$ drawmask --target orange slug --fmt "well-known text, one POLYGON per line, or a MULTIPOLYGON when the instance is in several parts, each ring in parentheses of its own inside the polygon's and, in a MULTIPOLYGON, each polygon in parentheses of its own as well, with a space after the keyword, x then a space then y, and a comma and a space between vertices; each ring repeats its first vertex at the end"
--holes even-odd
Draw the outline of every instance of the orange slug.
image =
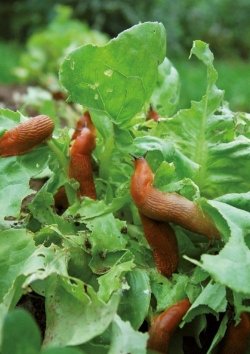
POLYGON ((36 146, 40 144, 50 137, 54 129, 54 123, 48 116, 44 115, 38 115, 38 116, 31 118, 28 120, 5 132, 0 139, 0 156, 4 157, 24 154, 29 151, 36 146))
POLYGON ((151 219, 140 213, 142 224, 146 238, 152 250, 156 266, 159 272, 167 277, 171 277, 174 272, 176 271, 178 264, 179 257, 178 252, 178 246, 176 237, 174 231, 168 223, 160 222, 151 219))
POLYGON ((191 304, 187 298, 186 298, 173 305, 167 309, 162 313, 154 318, 151 324, 149 331, 149 337, 147 345, 149 349, 157 351, 162 354, 166 354, 168 352, 168 348, 170 343, 171 337, 181 321, 184 316, 187 312, 191 305, 191 304))
POLYGON ((157 122, 158 121, 160 117, 157 111, 155 111, 151 105, 150 105, 149 109, 147 113, 147 120, 150 120, 151 119, 157 122))
POLYGON ((68 200, 64 186, 61 186, 57 191, 55 195, 54 196, 54 201, 55 207, 56 207, 58 212, 60 212, 64 211, 69 207, 69 203, 68 200))
POLYGON ((72 140, 76 139, 81 133, 82 129, 85 127, 89 128, 94 136, 95 134, 96 136, 96 132, 94 124, 92 122, 90 115, 88 111, 85 111, 81 118, 77 121, 76 127, 74 132, 72 136, 72 140))
MULTIPOLYGON (((96 193, 93 176, 92 167, 92 159, 91 154, 95 147, 96 130, 91 120, 90 114, 87 110, 79 120, 78 120, 75 131, 72 137, 73 143, 70 152, 69 177, 77 180, 80 184, 79 193, 82 196, 87 196, 93 199, 96 199, 96 193)), ((60 187, 54 197, 55 205, 58 210, 63 210, 67 209, 68 205, 68 201, 64 187, 60 187)))
POLYGON ((245 354, 248 348, 249 350, 250 346, 250 314, 245 312, 241 314, 241 320, 240 322, 236 327, 232 322, 229 326, 227 330, 219 351, 220 354, 245 354))
POLYGON ((215 226, 212 222, 195 203, 176 193, 163 192, 153 187, 154 175, 147 162, 144 158, 139 158, 135 160, 135 170, 131 180, 131 194, 134 201, 140 212, 151 219, 161 221, 174 223, 181 226, 186 229, 203 235, 209 238, 219 238, 219 233, 215 226))
POLYGON ((86 127, 81 130, 81 134, 76 138, 71 148, 70 152, 70 156, 69 177, 77 180, 80 185, 79 192, 81 196, 87 196, 93 199, 96 199, 96 193, 93 175, 92 166, 92 158, 91 154, 95 146, 95 136, 89 128, 86 127))

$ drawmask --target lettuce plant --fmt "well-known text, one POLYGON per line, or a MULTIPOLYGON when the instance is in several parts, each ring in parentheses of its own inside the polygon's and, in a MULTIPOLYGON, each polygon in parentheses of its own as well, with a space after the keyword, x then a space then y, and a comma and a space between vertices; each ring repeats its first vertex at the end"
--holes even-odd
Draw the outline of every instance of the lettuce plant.
MULTIPOLYGON (((72 51, 61 64, 59 76, 70 101, 81 105, 89 111, 97 130, 97 145, 94 152, 97 201, 84 197, 79 200, 76 195, 77 183, 67 177, 68 151, 72 130, 68 128, 57 128, 49 142, 22 156, 0 159, 1 176, 0 185, 1 210, 0 215, 0 317, 2 353, 18 353, 8 335, 13 331, 17 342, 30 353, 72 353, 147 354, 147 326, 153 316, 187 296, 192 304, 172 340, 170 353, 181 354, 185 337, 193 337, 198 347, 203 346, 202 334, 209 329, 209 318, 213 318, 215 325, 211 340, 206 346, 206 353, 212 353, 224 337, 232 308, 234 319, 239 322, 241 312, 249 312, 250 281, 248 268, 250 264, 250 198, 249 163, 250 149, 249 114, 232 112, 223 98, 223 91, 216 86, 217 74, 213 62, 214 58, 207 44, 201 41, 194 41, 191 54, 203 63, 207 71, 206 91, 202 93, 200 101, 192 101, 188 109, 178 110, 180 79, 171 62, 166 57, 166 33, 163 24, 148 22, 134 26, 102 46, 87 44, 72 51), (179 269, 169 280, 158 273, 153 262, 152 253, 144 237, 138 213, 131 199, 129 186, 133 169, 132 156, 146 156, 155 174, 155 186, 163 191, 176 192, 197 203, 213 221, 221 235, 220 240, 210 242, 204 237, 173 225, 177 237, 180 256, 179 269), (13 311, 23 295, 31 293, 41 296, 45 302, 46 327, 41 350, 41 338, 34 322, 25 312, 13 311), (56 213, 53 196, 60 186, 65 186, 70 197, 70 205, 61 216, 56 213), (161 114, 158 122, 146 119, 150 104, 161 114), (32 340, 17 333, 21 321, 33 335, 32 340), (36 192, 31 187, 30 180, 43 179, 43 186, 36 192)), ((14 126, 24 119, 21 113, 0 109, 0 121, 2 132, 14 126)))

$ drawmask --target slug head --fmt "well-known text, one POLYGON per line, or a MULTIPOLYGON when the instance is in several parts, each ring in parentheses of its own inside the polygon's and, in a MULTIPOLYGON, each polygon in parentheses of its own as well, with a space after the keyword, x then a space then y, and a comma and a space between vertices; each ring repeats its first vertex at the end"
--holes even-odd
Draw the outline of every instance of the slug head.
POLYGON ((91 130, 87 128, 83 128, 81 131, 80 135, 76 138, 71 148, 71 155, 81 154, 82 155, 90 155, 94 149, 96 145, 95 140, 95 136, 91 131, 91 130))
POLYGON ((146 196, 147 190, 152 184, 154 179, 154 175, 150 167, 147 162, 144 158, 137 158, 134 160, 134 164, 135 168, 134 173, 131 179, 131 194, 133 199, 135 203, 138 207, 143 204, 146 196))

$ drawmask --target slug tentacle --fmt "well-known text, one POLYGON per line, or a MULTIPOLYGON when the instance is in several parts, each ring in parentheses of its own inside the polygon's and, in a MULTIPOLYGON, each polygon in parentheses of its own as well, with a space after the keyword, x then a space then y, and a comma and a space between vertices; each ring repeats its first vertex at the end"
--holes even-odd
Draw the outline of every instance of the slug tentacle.
POLYGON ((38 145, 42 143, 51 136, 54 129, 54 123, 48 116, 44 115, 39 115, 28 120, 20 124, 4 133, 0 140, 0 156, 5 157, 10 156, 14 156, 24 154, 28 152, 38 145))
POLYGON ((149 349, 158 351, 163 354, 167 353, 171 338, 174 332, 177 328, 182 319, 187 312, 191 305, 188 299, 185 298, 167 309, 162 313, 154 318, 152 322, 151 326, 149 330, 149 339, 147 345, 149 349))

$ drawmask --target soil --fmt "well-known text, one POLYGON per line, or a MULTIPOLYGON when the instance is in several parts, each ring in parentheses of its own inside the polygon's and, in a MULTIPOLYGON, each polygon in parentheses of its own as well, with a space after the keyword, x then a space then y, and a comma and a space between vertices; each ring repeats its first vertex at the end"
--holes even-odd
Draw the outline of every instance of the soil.
POLYGON ((20 96, 26 93, 27 91, 27 87, 23 85, 0 85, 0 107, 7 108, 14 110, 17 110, 20 106, 20 96))

